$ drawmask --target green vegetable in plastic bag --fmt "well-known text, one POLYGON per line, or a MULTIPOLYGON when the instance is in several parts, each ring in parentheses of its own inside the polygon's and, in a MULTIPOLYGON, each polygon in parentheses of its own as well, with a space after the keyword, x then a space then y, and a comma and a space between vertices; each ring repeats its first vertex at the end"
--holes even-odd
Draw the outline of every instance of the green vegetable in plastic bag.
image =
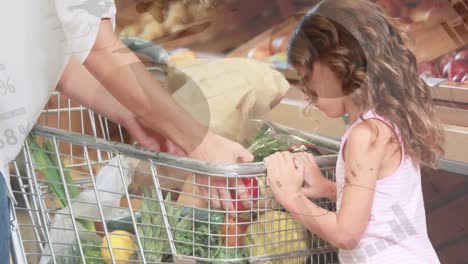
MULTIPOLYGON (((55 154, 55 150, 51 141, 45 138, 41 147, 38 143, 34 135, 28 135, 27 142, 31 148, 31 153, 37 169, 43 173, 50 187, 52 193, 58 198, 59 202, 62 207, 67 206, 67 202, 64 185, 61 176, 59 166, 59 161, 55 154)), ((73 186, 73 182, 71 177, 68 171, 62 169, 63 174, 70 198, 71 199, 79 195, 80 191, 76 186, 73 186)), ((60 160, 61 164, 64 163, 60 160)))

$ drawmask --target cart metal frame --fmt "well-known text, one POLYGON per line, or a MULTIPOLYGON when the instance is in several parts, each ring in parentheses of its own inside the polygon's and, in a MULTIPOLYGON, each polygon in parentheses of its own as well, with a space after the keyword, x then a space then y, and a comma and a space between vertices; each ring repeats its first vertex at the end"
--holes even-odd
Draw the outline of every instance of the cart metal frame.
MULTIPOLYGON (((54 154, 59 161, 63 158, 77 159, 81 161, 75 164, 63 164, 59 162, 58 170, 60 171, 61 184, 66 183, 64 171, 72 171, 79 166, 86 166, 87 170, 80 179, 74 179, 73 185, 94 192, 97 198, 102 191, 96 187, 96 176, 92 166, 105 166, 112 157, 126 157, 147 162, 154 189, 157 190, 157 196, 164 225, 165 237, 169 244, 169 250, 165 253, 173 256, 172 262, 180 263, 211 262, 216 260, 209 257, 186 256, 178 253, 177 244, 173 236, 174 228, 170 226, 170 216, 167 212, 160 181, 167 176, 157 173, 161 166, 185 171, 191 173, 223 177, 227 180, 239 177, 265 177, 266 169, 262 162, 246 164, 211 164, 168 154, 155 152, 123 143, 123 130, 119 127, 120 142, 110 140, 109 121, 80 106, 76 106, 68 100, 65 105, 60 105, 60 93, 53 93, 59 104, 53 109, 44 109, 45 121, 34 127, 31 133, 40 138, 48 138, 53 142, 54 154), (69 119, 62 123, 68 123, 67 127, 59 129, 49 126, 48 122, 55 118, 59 127, 64 116, 69 119), (73 115, 79 118, 82 126, 77 133, 72 124, 73 115), (82 148, 83 152, 78 156, 75 146, 82 148), (91 127, 91 131, 86 131, 85 126, 91 127), (62 146, 70 146, 65 151, 62 146), (90 157, 92 151, 95 157, 90 157)), ((22 155, 23 164, 18 160, 11 163, 11 174, 18 183, 19 187, 14 194, 22 198, 23 207, 18 207, 11 210, 12 222, 12 259, 14 263, 35 263, 39 257, 44 257, 43 251, 48 246, 56 246, 51 237, 53 219, 58 210, 54 203, 47 205, 45 201, 51 198, 49 187, 50 182, 40 178, 32 154, 31 146, 25 144, 22 155), (32 223, 21 223, 17 218, 17 211, 24 211, 29 217, 32 223), (33 229, 33 238, 24 238, 21 228, 33 229), (39 252, 30 252, 27 248, 28 243, 37 246, 39 252)), ((262 255, 215 261, 230 263, 243 261, 267 263, 306 263, 311 256, 316 258, 313 263, 336 263, 335 248, 315 237, 313 247, 311 234, 307 231, 307 248, 302 250, 285 250, 276 254, 262 255)), ((312 141, 320 147, 333 152, 339 148, 339 142, 329 138, 296 130, 266 121, 256 120, 264 125, 270 126, 293 137, 301 137, 312 141)), ((72 222, 72 230, 62 230, 75 236, 79 251, 79 263, 86 263, 80 239, 83 235, 71 206, 68 212, 72 222)), ((317 157, 317 162, 332 179, 334 175, 334 167, 336 160, 336 154, 317 157)), ((138 229, 139 224, 135 217, 136 209, 132 208, 131 198, 136 196, 126 191, 121 195, 127 200, 134 230, 138 229)), ((147 254, 143 251, 142 242, 143 237, 137 231, 134 238, 139 256, 147 254)), ((100 218, 93 220, 105 222, 104 209, 98 199, 96 203, 100 218)), ((103 232, 107 243, 111 244, 109 233, 105 224, 103 232)), ((110 261, 115 264, 116 256, 115 249, 110 249, 110 261)), ((53 263, 57 263, 58 256, 53 250, 49 253, 53 263)), ((64 188, 68 203, 73 201, 67 188, 64 188)), ((120 180, 125 181, 121 173, 125 170, 119 160, 120 180)), ((270 219, 272 225, 285 219, 270 219)), ((268 211, 268 208, 257 208, 257 213, 268 211)), ((321 200, 322 206, 330 206, 329 201, 321 200)), ((132 263, 150 263, 143 259, 132 263)), ((220 211, 207 208, 211 214, 220 211)), ((258 246, 267 248, 266 244, 258 246)), ((252 223, 257 221, 251 218, 252 223)), ((239 188, 235 185, 232 189, 239 188)))
MULTIPOLYGON (((76 180, 76 184, 82 186, 91 183, 93 191, 97 194, 95 178, 91 166, 97 164, 105 165, 111 156, 120 155, 144 161, 148 161, 151 165, 150 172, 157 192, 166 233, 170 246, 170 254, 173 254, 175 263, 194 263, 201 260, 208 262, 213 259, 204 259, 188 256, 178 255, 176 246, 163 199, 162 188, 158 180, 159 174, 156 165, 163 165, 172 168, 182 169, 194 173, 230 178, 242 176, 247 177, 254 177, 265 176, 266 170, 263 163, 217 165, 174 156, 169 154, 150 151, 120 142, 110 141, 109 124, 107 120, 82 107, 72 107, 69 102, 67 106, 44 110, 45 114, 54 114, 61 113, 70 116, 72 112, 79 112, 82 123, 84 116, 89 116, 88 122, 92 123, 92 135, 86 135, 83 128, 81 133, 37 125, 33 129, 31 133, 40 137, 50 138, 53 142, 57 157, 65 155, 73 157, 73 148, 70 148, 68 153, 59 150, 59 145, 81 146, 85 149, 83 164, 89 167, 88 179, 76 180), (92 149, 97 152, 93 161, 87 152, 92 149)), ((12 174, 16 176, 20 188, 14 192, 23 198, 24 208, 11 208, 11 226, 12 230, 11 243, 11 250, 13 263, 28 263, 28 257, 35 254, 27 252, 25 244, 34 242, 23 237, 20 228, 26 226, 34 230, 35 241, 41 251, 50 241, 50 233, 49 226, 51 222, 50 213, 55 208, 47 208, 41 200, 49 195, 44 191, 48 188, 47 183, 38 181, 31 155, 30 146, 24 145, 23 157, 26 162, 26 174, 20 172, 21 165, 16 161, 12 163, 12 174), (17 213, 16 209, 25 210, 30 217, 31 224, 20 223, 17 218, 17 213)), ((286 263, 295 263, 290 261, 291 257, 329 256, 313 263, 331 263, 328 259, 336 260, 330 254, 337 251, 328 244, 322 244, 315 248, 311 248, 307 250, 287 252, 264 256, 255 256, 248 258, 248 262, 267 262, 278 263, 282 260, 286 263)), ((339 148, 339 141, 326 137, 296 130, 266 121, 256 120, 281 132, 296 137, 307 138, 323 148, 336 152, 339 148)), ((468 175, 467 164, 457 163, 454 167, 454 162, 443 160, 438 164, 440 169, 468 175)), ((336 154, 316 157, 317 162, 325 171, 329 170, 327 175, 333 177, 332 169, 336 162, 336 154)), ((80 237, 77 228, 78 223, 73 219, 73 225, 75 236, 80 237)), ((140 254, 144 254, 141 248, 141 237, 136 233, 140 254)), ((103 207, 97 202, 103 223, 107 219, 103 218, 103 207)), ((74 164, 65 169, 66 165, 61 164, 60 171, 67 169, 73 169, 74 164)), ((104 226, 105 236, 109 244, 109 233, 104 226)), ((130 204, 130 195, 127 190, 124 195, 130 204)), ((130 215, 134 216, 134 209, 130 207, 130 215)), ((120 138, 123 142, 122 131, 119 127, 120 138)), ((132 216, 132 221, 137 230, 136 221, 132 216)), ((82 250, 79 250, 83 261, 85 261, 82 250)), ((64 174, 61 172, 61 180, 65 181, 64 174)), ((67 201, 72 200, 67 193, 67 201)), ((55 258, 53 250, 50 255, 55 258)), ((115 260, 112 252, 111 259, 115 260)), ((53 96, 60 97, 57 93, 53 96)), ((60 118, 61 114, 55 117, 60 118)), ((120 170, 124 169, 120 166, 120 170)))

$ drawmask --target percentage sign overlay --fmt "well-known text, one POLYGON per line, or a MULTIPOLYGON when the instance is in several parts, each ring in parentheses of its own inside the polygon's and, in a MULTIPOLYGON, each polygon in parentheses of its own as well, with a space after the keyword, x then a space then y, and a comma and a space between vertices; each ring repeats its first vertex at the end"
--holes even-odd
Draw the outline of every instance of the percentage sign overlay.
POLYGON ((19 133, 22 135, 27 135, 29 132, 29 126, 27 125, 28 126, 23 125, 19 125, 18 128, 19 133))
POLYGON ((9 82, 9 78, 5 81, 0 81, 0 90, 2 90, 4 91, 3 94, 5 96, 8 94, 14 94, 16 91, 15 87, 9 82))

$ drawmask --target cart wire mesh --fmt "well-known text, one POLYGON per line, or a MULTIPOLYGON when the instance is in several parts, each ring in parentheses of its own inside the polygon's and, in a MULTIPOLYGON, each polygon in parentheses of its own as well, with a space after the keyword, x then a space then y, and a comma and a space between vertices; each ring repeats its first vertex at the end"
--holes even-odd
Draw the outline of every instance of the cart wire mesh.
MULTIPOLYGON (((163 153, 152 152, 135 146, 123 128, 73 102, 55 92, 19 157, 9 165, 15 196, 19 204, 13 213, 16 221, 12 254, 17 263, 251 263, 337 263, 336 250, 330 245, 300 226, 274 199, 265 181, 266 169, 262 162, 243 164, 211 164, 163 153), (230 213, 211 207, 210 196, 202 197, 198 191, 202 181, 198 177, 204 177, 209 180, 203 184, 211 191, 217 188, 225 190, 232 194, 246 186, 239 185, 239 178, 257 182, 258 196, 248 201, 243 201, 233 196, 229 199, 251 204, 251 209, 246 211, 238 208, 230 213)), ((299 131, 265 121, 256 121, 263 127, 268 127, 287 136, 305 138, 317 145, 326 155, 315 157, 326 178, 334 180, 334 167, 338 143, 328 138, 299 131)), ((318 199, 317 204, 334 211, 334 204, 325 199, 318 199)))

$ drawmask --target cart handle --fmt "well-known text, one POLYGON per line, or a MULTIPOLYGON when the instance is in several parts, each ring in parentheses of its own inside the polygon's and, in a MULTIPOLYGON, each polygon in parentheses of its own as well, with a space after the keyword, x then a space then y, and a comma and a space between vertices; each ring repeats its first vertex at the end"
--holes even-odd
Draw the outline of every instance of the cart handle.
POLYGON ((135 37, 121 37, 121 41, 132 51, 143 55, 149 59, 155 64, 166 65, 169 59, 169 52, 164 49, 159 45, 151 41, 148 41, 144 39, 135 37))
MULTIPOLYGON (((112 152, 116 152, 134 158, 147 160, 151 160, 158 164, 202 174, 235 178, 241 175, 258 176, 265 175, 266 169, 264 162, 259 162, 239 164, 218 164, 195 160, 166 153, 148 150, 143 148, 113 141, 109 141, 102 139, 82 134, 44 126, 35 125, 30 133, 42 136, 53 137, 59 140, 100 150, 112 152)), ((321 167, 331 167, 335 165, 337 159, 337 155, 316 156, 316 163, 321 167)))

